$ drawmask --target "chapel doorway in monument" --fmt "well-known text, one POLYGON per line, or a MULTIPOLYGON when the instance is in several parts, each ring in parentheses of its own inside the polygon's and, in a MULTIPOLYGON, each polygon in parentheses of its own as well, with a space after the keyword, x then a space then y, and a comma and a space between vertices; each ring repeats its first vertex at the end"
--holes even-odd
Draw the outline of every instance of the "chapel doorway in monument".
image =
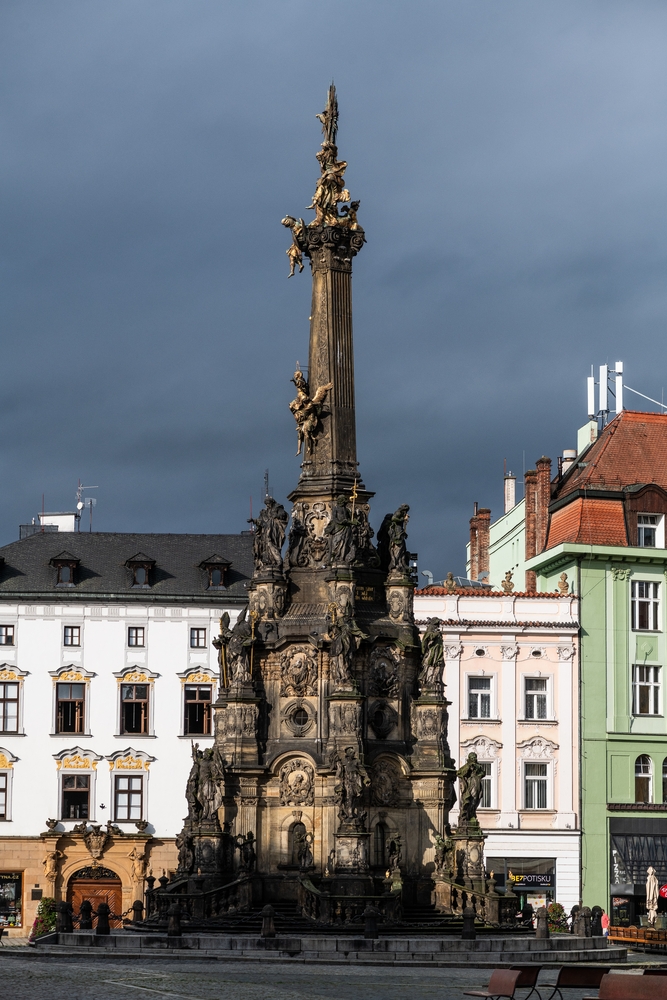
MULTIPOLYGON (((95 913, 99 903, 106 902, 110 908, 111 913, 118 916, 111 916, 109 922, 112 928, 122 928, 122 919, 120 915, 122 911, 122 882, 116 873, 102 866, 88 866, 73 873, 68 882, 67 891, 67 901, 71 904, 75 915, 79 914, 82 901, 88 899, 92 904, 95 913)), ((96 926, 96 918, 93 916, 93 925, 96 926)))

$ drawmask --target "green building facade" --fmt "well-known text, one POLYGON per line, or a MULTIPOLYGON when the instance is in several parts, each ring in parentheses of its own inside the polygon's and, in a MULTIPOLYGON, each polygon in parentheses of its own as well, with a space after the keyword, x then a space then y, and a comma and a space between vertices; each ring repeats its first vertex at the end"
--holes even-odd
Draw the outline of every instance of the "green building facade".
MULTIPOLYGON (((582 850, 582 903, 604 907, 616 923, 640 923, 645 913, 645 886, 648 866, 654 866, 661 886, 667 884, 667 694, 665 690, 667 611, 667 550, 664 543, 667 514, 667 415, 622 410, 596 437, 587 432, 575 458, 559 462, 558 474, 551 479, 548 459, 539 459, 536 472, 526 473, 526 495, 521 527, 525 552, 525 591, 568 591, 580 597, 580 693, 571 711, 579 713, 582 850)), ((506 572, 516 566, 516 524, 510 533, 507 514, 489 526, 489 583, 498 588, 506 572)), ((661 901, 666 916, 658 915, 658 925, 667 926, 667 900, 661 901)))

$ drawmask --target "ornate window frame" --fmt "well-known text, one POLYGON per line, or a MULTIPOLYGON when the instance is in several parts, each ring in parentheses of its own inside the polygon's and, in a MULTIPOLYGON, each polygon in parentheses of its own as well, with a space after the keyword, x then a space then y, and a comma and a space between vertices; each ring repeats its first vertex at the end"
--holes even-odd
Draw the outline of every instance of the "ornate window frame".
POLYGON ((77 745, 53 755, 56 764, 58 779, 57 817, 61 823, 75 823, 84 821, 71 818, 62 818, 63 776, 74 774, 86 773, 90 776, 89 795, 89 816, 85 822, 95 822, 97 810, 97 765, 104 757, 89 749, 84 749, 77 745))
POLYGON ((555 676, 553 672, 545 672, 541 670, 520 672, 520 695, 521 699, 520 710, 517 716, 517 721, 537 725, 545 723, 552 723, 558 721, 555 714, 555 707, 554 688, 555 676), (526 680, 546 680, 546 717, 542 719, 535 717, 528 717, 526 713, 526 680))
POLYGON ((125 666, 122 670, 112 673, 117 680, 116 719, 114 738, 119 739, 142 739, 155 738, 154 725, 155 699, 154 682, 161 675, 138 664, 125 666), (122 711, 121 686, 128 683, 137 684, 147 684, 149 688, 148 705, 148 725, 146 734, 130 733, 121 732, 122 711))
POLYGON ((498 691, 499 675, 497 670, 488 670, 485 666, 475 670, 472 666, 464 671, 463 679, 464 685, 464 703, 465 713, 461 712, 461 721, 484 724, 500 722, 498 707, 498 691), (490 717, 470 716, 469 711, 469 683, 471 679, 481 679, 479 678, 490 679, 490 717))
POLYGON ((17 731, 13 732, 0 731, 0 738, 21 736, 25 736, 24 723, 24 680, 29 675, 28 671, 21 670, 14 666, 5 662, 0 664, 0 682, 18 683, 19 687, 18 696, 18 708, 17 731))
POLYGON ((557 760, 554 753, 559 749, 558 744, 542 736, 535 736, 517 743, 517 762, 520 784, 520 812, 543 813, 555 811, 555 779, 557 768, 557 760), (525 767, 527 763, 542 763, 547 765, 547 808, 527 808, 525 804, 525 784, 526 780, 525 767))
POLYGON ((13 766, 19 759, 10 751, 4 747, 0 747, 0 774, 6 777, 6 808, 4 818, 0 818, 0 823, 11 822, 12 818, 13 788, 13 766))
POLYGON ((96 675, 95 673, 84 669, 78 665, 70 663, 48 673, 53 678, 51 736, 61 739, 91 737, 90 722, 90 682, 96 675), (57 733, 57 683, 84 683, 84 731, 80 733, 57 733))
POLYGON ((116 777, 119 774, 138 775, 142 776, 142 814, 140 821, 148 821, 149 783, 150 765, 157 759, 143 751, 136 750, 132 747, 128 747, 124 750, 116 751, 106 757, 109 763, 109 815, 115 823, 135 825, 136 820, 120 819, 116 816, 116 777))
POLYGON ((202 739, 213 739, 215 731, 213 707, 218 696, 219 676, 216 672, 204 667, 192 667, 176 674, 181 683, 179 738, 186 739, 191 739, 195 736, 202 739), (211 728, 209 734, 185 734, 185 686, 190 684, 197 685, 211 684, 211 728))

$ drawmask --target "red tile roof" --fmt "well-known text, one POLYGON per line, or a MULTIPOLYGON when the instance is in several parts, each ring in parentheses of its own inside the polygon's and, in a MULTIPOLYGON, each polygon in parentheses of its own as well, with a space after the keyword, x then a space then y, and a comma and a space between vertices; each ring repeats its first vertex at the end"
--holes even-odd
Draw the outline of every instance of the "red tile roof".
POLYGON ((551 598, 565 596, 574 596, 570 594, 562 595, 557 592, 528 592, 514 591, 509 593, 483 588, 458 588, 449 590, 442 586, 434 585, 415 591, 415 596, 443 596, 447 595, 486 598, 490 597, 495 598, 521 597, 526 598, 551 598))
POLYGON ((655 483, 667 490, 667 414, 652 413, 624 410, 604 428, 598 439, 581 457, 582 468, 576 463, 572 470, 556 488, 552 499, 562 497, 577 489, 597 489, 620 490, 629 485, 655 483))
POLYGON ((579 497, 553 513, 551 517, 546 548, 551 548, 565 542, 589 544, 627 546, 628 544, 622 500, 608 500, 579 497))

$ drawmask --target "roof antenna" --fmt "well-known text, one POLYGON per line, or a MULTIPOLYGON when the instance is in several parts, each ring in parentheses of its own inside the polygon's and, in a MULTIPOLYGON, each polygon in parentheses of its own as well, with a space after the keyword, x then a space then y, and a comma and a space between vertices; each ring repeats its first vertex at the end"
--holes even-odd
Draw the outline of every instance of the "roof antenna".
POLYGON ((90 506, 90 531, 92 531, 92 506, 96 505, 96 501, 91 498, 86 498, 82 500, 82 496, 85 490, 90 490, 100 488, 97 486, 84 486, 79 478, 76 494, 77 503, 76 505, 77 511, 76 515, 77 526, 77 530, 80 531, 80 523, 82 512, 85 506, 90 506))
POLYGON ((270 497, 269 480, 269 469, 266 469, 264 475, 264 488, 265 500, 270 497))

